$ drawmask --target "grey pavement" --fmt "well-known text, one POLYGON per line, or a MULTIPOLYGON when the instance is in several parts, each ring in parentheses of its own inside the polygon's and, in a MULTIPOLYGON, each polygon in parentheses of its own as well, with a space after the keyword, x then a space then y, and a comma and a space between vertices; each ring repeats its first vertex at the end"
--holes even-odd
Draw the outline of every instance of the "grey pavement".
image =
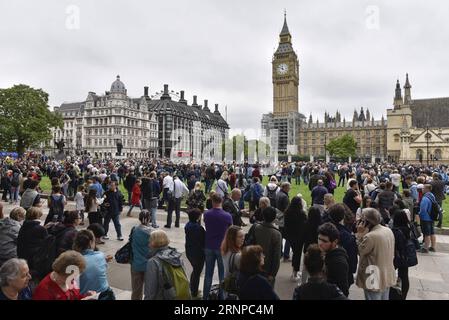
MULTIPOLYGON (((418 253, 418 265, 409 269, 410 289, 407 300, 449 300, 449 236, 443 235, 437 235, 437 244, 435 253, 424 254, 418 253)), ((129 300, 131 295, 131 285, 130 266, 114 262, 109 263, 109 271, 108 276, 110 285, 114 290, 118 300, 129 300)), ((122 227, 122 231, 125 241, 116 241, 116 234, 112 221, 109 230, 110 239, 103 245, 98 248, 106 254, 114 255, 117 250, 125 244, 129 235, 131 228, 139 223, 138 218, 138 209, 134 209, 131 217, 126 217, 127 207, 125 207, 120 219, 122 227)), ((282 300, 290 300, 297 283, 290 280, 291 270, 291 262, 281 262, 280 269, 276 278, 275 290, 282 300)), ((185 252, 184 244, 185 240, 184 227, 188 220, 186 213, 181 212, 181 223, 180 228, 162 229, 166 231, 171 242, 170 245, 174 247, 181 253, 185 252)), ((364 300, 363 291, 355 285, 351 285, 349 298, 353 300, 364 300)), ((166 212, 158 209, 157 218, 158 225, 162 227, 166 222, 166 212)), ((15 206, 2 202, 6 217, 15 206)), ((187 258, 183 255, 188 276, 192 269, 187 258)), ((218 282, 217 267, 215 269, 213 284, 218 282)), ((74 209, 74 203, 70 201, 66 209, 74 209)), ((204 271, 203 269, 200 285, 202 291, 204 271)), ((45 205, 44 212, 43 221, 48 210, 45 205)), ((247 222, 247 218, 242 218, 247 222)), ((246 231, 250 227, 245 227, 246 231)))

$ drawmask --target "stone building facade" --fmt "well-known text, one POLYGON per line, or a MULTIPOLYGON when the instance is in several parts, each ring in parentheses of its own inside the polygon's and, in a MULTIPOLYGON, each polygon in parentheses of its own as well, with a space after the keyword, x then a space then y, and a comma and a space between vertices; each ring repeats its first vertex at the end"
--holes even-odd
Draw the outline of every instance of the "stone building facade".
POLYGON ((116 80, 112 83, 110 91, 106 91, 103 96, 90 91, 85 101, 72 103, 64 103, 54 110, 62 115, 64 122, 64 128, 54 130, 52 139, 43 148, 50 154, 57 153, 55 142, 64 141, 64 154, 89 154, 98 158, 109 158, 117 157, 118 145, 122 145, 121 156, 135 158, 176 157, 201 159, 204 154, 210 154, 214 156, 220 156, 217 150, 221 150, 222 142, 227 139, 229 126, 220 113, 216 103, 214 112, 209 111, 207 99, 203 107, 197 104, 197 96, 189 106, 182 90, 179 101, 175 101, 176 93, 168 91, 168 85, 164 85, 163 91, 150 97, 149 92, 149 87, 144 87, 144 94, 139 98, 132 98, 127 95, 127 89, 118 75, 116 80))
POLYGON ((299 154, 303 156, 326 159, 325 145, 332 140, 347 134, 352 135, 357 143, 356 158, 363 159, 367 161, 381 161, 386 158, 387 134, 387 123, 383 116, 381 120, 375 120, 368 110, 364 111, 363 106, 359 113, 355 110, 352 121, 347 121, 342 117, 338 110, 333 118, 326 111, 324 122, 319 122, 318 119, 314 123, 311 114, 307 123, 301 126, 298 136, 299 154))
POLYGON ((62 140, 64 144, 64 151, 65 155, 82 154, 89 154, 98 158, 112 158, 118 156, 118 144, 122 144, 121 156, 127 157, 142 158, 156 155, 158 143, 157 137, 158 131, 158 124, 156 115, 148 110, 148 88, 145 88, 144 95, 136 99, 128 97, 126 87, 118 75, 116 80, 112 83, 110 91, 106 91, 104 95, 98 95, 94 92, 89 92, 85 101, 72 103, 64 103, 59 107, 55 107, 54 111, 62 115, 64 122, 64 128, 54 130, 52 140, 46 145, 51 153, 56 153, 55 143, 62 140))
POLYGON ((393 161, 429 164, 448 163, 449 159, 449 98, 412 99, 410 81, 407 73, 404 89, 404 96, 402 96, 402 90, 399 80, 397 80, 393 104, 393 108, 387 110, 388 127, 387 146, 389 158, 393 161))

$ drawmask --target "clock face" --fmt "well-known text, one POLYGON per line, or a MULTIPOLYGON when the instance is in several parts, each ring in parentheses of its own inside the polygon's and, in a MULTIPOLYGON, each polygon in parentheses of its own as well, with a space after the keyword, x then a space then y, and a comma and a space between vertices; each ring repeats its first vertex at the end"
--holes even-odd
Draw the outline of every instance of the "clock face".
POLYGON ((281 75, 285 75, 288 71, 288 65, 284 63, 281 63, 283 64, 278 65, 277 69, 277 73, 281 75))

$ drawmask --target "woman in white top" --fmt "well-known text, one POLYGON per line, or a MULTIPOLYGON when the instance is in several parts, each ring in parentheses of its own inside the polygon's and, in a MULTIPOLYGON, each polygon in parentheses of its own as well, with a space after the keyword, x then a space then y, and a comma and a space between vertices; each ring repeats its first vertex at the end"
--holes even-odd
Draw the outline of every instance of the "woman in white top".
POLYGON ((364 188, 364 193, 365 195, 369 195, 372 191, 376 189, 376 185, 374 183, 372 178, 370 177, 368 177, 366 181, 366 184, 364 188))
POLYGON ((76 211, 77 211, 79 215, 81 220, 80 225, 84 225, 84 211, 85 207, 84 198, 84 190, 85 190, 84 186, 80 185, 79 187, 78 185, 78 189, 74 199, 76 207, 76 211))
POLYGON ((223 198, 226 196, 224 195, 228 195, 228 184, 227 186, 228 172, 226 171, 224 171, 221 176, 217 183, 216 190, 215 190, 217 194, 218 194, 223 198))
POLYGON ((102 224, 102 219, 101 215, 99 211, 99 207, 102 203, 104 199, 98 199, 96 196, 96 190, 94 189, 90 189, 86 200, 86 210, 84 211, 88 212, 89 225, 90 224, 97 223, 102 224))

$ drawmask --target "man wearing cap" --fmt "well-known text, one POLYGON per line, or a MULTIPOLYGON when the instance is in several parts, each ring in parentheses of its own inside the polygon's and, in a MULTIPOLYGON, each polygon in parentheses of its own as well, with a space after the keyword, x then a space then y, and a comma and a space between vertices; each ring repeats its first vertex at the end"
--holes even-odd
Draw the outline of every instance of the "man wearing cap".
POLYGON ((389 288, 396 283, 396 276, 393 262, 394 258, 395 246, 394 234, 389 228, 385 227, 380 224, 382 219, 380 214, 376 209, 368 208, 363 210, 361 219, 357 226, 357 235, 356 235, 360 259, 357 274, 356 285, 364 290, 366 300, 389 300, 389 288))

